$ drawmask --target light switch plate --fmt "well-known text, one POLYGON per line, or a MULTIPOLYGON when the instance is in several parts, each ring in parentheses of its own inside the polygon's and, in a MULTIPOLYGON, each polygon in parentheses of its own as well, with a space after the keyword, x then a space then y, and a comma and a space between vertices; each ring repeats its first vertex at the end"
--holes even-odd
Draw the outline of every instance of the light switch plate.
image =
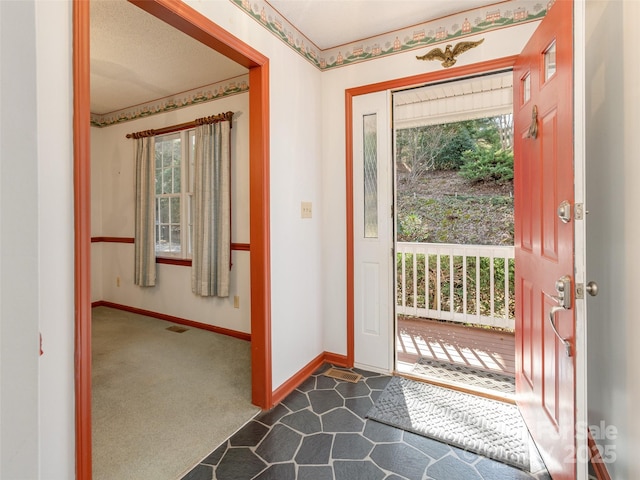
POLYGON ((303 202, 305 201, 301 202, 301 218, 312 218, 312 203, 310 202, 303 202))

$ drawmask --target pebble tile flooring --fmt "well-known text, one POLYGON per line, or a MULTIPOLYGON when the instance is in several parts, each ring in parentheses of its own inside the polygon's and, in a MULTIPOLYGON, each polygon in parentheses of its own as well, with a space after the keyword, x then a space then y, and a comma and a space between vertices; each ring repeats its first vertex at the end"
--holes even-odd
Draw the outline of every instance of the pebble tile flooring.
POLYGON ((522 480, 526 479, 551 480, 541 461, 532 459, 534 473, 529 473, 446 444, 370 420, 365 416, 391 377, 356 369, 350 370, 364 376, 357 384, 339 380, 322 375, 330 366, 323 366, 273 409, 260 413, 184 476, 182 480, 456 480, 522 480))

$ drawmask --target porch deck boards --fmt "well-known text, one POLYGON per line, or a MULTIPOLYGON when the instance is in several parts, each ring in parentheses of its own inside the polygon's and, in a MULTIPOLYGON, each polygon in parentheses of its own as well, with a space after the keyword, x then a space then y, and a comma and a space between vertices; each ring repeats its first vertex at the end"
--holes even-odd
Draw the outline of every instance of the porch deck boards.
POLYGON ((420 357, 424 357, 473 367, 508 375, 515 375, 515 335, 512 333, 440 322, 435 320, 414 318, 399 316, 398 321, 398 329, 396 337, 396 344, 398 363, 412 365, 416 363, 420 357))

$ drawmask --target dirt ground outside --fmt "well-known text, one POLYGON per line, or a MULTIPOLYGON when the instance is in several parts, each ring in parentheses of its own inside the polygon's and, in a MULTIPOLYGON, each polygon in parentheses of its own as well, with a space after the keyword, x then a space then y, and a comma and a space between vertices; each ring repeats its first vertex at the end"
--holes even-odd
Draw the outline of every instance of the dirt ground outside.
POLYGON ((410 184, 400 175, 397 182, 397 241, 404 242, 443 243, 485 245, 513 245, 514 238, 513 217, 513 183, 471 182, 465 179, 455 170, 429 172, 422 178, 410 184))

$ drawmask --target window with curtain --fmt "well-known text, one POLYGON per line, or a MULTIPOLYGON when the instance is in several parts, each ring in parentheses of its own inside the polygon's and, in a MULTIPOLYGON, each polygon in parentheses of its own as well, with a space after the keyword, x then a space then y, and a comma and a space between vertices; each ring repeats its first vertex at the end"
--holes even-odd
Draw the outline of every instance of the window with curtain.
POLYGON ((192 201, 194 166, 195 130, 191 129, 179 132, 156 137, 155 146, 155 248, 156 256, 164 257, 191 258, 192 250, 192 201))
POLYGON ((186 258, 192 258, 192 293, 201 296, 229 297, 229 274, 231 262, 231 123, 233 112, 199 119, 192 123, 193 129, 184 128, 176 133, 176 126, 163 129, 167 134, 152 130, 131 134, 126 137, 136 139, 135 285, 154 286, 156 281, 155 256, 186 258))

